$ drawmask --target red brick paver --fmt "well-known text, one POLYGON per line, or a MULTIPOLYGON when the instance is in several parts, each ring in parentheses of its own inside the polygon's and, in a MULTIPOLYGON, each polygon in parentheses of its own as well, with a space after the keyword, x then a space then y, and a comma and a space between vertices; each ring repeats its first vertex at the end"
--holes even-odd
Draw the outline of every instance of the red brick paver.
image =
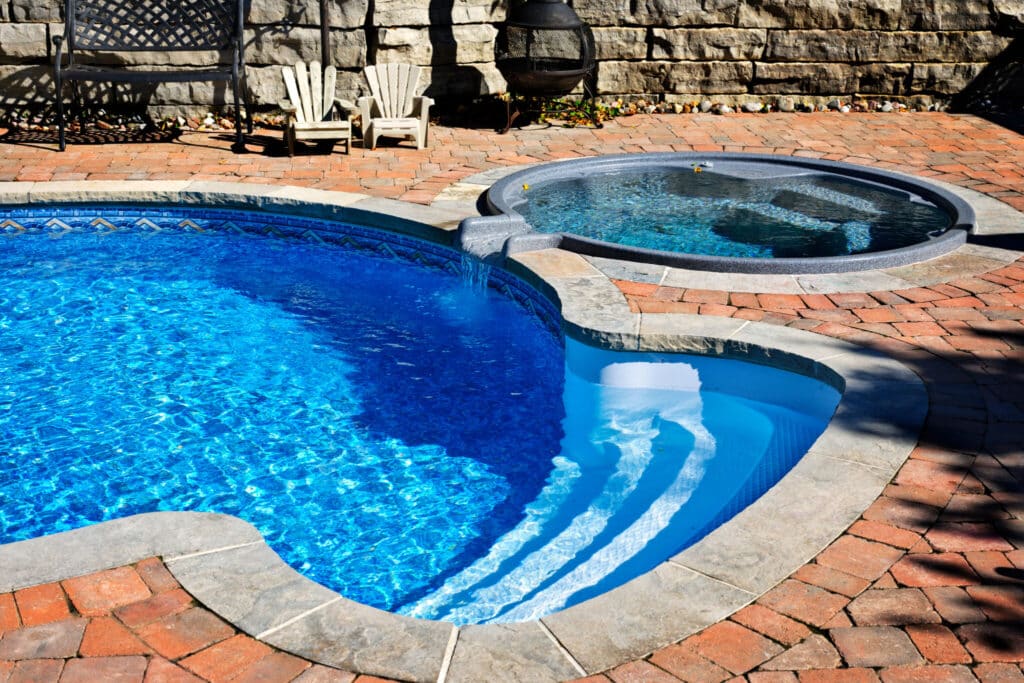
MULTIPOLYGON (((661 287, 641 282, 615 282, 633 309, 644 313, 683 312, 793 326, 883 351, 907 363, 927 384, 931 410, 919 445, 892 483, 849 531, 794 575, 733 616, 681 642, 589 680, 748 681, 752 683, 834 681, 1024 681, 1024 445, 1024 259, 1015 264, 929 286, 887 292, 786 295, 661 287)), ((356 148, 351 155, 277 157, 254 153, 239 158, 226 151, 230 141, 188 134, 178 143, 71 147, 62 155, 36 144, 0 144, 0 180, 121 179, 199 179, 300 185, 428 203, 449 185, 474 173, 512 164, 645 149, 764 151, 840 160, 930 177, 981 191, 1024 211, 1024 136, 976 117, 941 114, 887 115, 641 116, 610 121, 604 129, 524 130, 499 136, 488 131, 435 127, 430 150, 385 146, 373 152, 356 148)), ((207 680, 229 670, 233 680, 355 681, 365 683, 379 679, 317 666, 252 641, 192 601, 157 558, 115 571, 105 589, 95 575, 0 595, 0 654, 0 681, 58 681, 91 670, 132 677, 144 661, 145 682, 207 680)))
POLYGON ((13 615, 5 615, 6 624, 17 618, 22 605, 31 615, 39 612, 31 602, 32 595, 49 605, 70 594, 93 596, 83 600, 70 599, 74 613, 62 620, 12 628, 0 637, 0 681, 83 683, 121 683, 282 682, 295 680, 301 683, 367 683, 370 678, 317 665, 276 649, 241 633, 198 604, 184 591, 158 558, 150 558, 135 565, 17 592, 22 601, 14 601, 12 594, 0 594, 0 605, 18 604, 13 615), (167 604, 180 605, 184 595, 185 607, 150 619, 139 619, 138 614, 151 614, 154 600, 169 597, 167 604), (153 596, 140 577, 157 577, 147 583, 157 593, 153 596), (86 604, 88 614, 80 613, 75 605, 86 604), (102 596, 107 608, 100 608, 97 596, 102 596), (126 602, 126 595, 133 595, 136 602, 126 602))
POLYGON ((78 612, 84 616, 92 616, 104 614, 117 607, 137 602, 150 596, 150 590, 134 568, 122 567, 81 577, 70 579, 64 582, 64 588, 78 612))
POLYGON ((140 638, 158 653, 169 659, 177 659, 208 647, 228 638, 233 632, 232 628, 210 612, 196 607, 183 612, 163 618, 139 628, 137 632, 140 638))
POLYGON ((21 623, 26 626, 32 626, 56 621, 67 618, 70 614, 66 598, 62 590, 56 584, 49 584, 23 589, 14 593, 14 597, 20 616, 21 623))
POLYGON ((260 661, 273 651, 270 647, 246 635, 238 635, 214 645, 181 661, 182 665, 194 673, 216 683, 233 679, 240 674, 254 662, 260 661))

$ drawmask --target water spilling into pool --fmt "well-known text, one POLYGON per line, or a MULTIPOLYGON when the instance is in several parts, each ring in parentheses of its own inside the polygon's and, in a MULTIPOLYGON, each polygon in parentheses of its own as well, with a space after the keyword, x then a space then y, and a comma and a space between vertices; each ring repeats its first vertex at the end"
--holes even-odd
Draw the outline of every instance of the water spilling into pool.
POLYGON ((560 339, 549 306, 508 275, 491 272, 489 290, 466 284, 457 253, 416 240, 308 219, 231 212, 108 208, 2 211, 18 225, 0 247, 0 542, 9 542, 153 510, 201 510, 235 514, 255 524, 280 555, 299 571, 355 600, 391 611, 464 623, 534 618, 598 594, 652 568, 747 505, 783 475, 820 433, 839 397, 832 388, 797 375, 722 359, 610 353, 560 339))

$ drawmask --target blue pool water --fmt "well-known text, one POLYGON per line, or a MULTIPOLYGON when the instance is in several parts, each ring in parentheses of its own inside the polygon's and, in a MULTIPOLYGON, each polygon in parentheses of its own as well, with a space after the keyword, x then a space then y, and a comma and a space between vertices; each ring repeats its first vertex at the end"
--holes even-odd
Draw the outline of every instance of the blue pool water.
POLYGON ((807 173, 777 177, 736 177, 698 166, 692 169, 676 167, 607 172, 537 183, 524 192, 527 201, 514 207, 537 232, 568 233, 621 245, 664 251, 725 257, 762 258, 829 257, 897 249, 922 242, 948 229, 952 222, 947 212, 919 198, 912 199, 908 193, 831 174, 807 173))
POLYGON ((210 209, 58 208, 0 210, 0 321, 0 544, 142 512, 158 510, 204 510, 238 515, 256 525, 279 554, 299 571, 357 601, 410 615, 469 623, 531 619, 593 596, 652 568, 747 505, 782 476, 821 432, 839 399, 836 390, 801 376, 721 359, 612 353, 562 340, 551 307, 510 276, 495 271, 486 290, 466 283, 456 253, 413 239, 309 219, 210 209))

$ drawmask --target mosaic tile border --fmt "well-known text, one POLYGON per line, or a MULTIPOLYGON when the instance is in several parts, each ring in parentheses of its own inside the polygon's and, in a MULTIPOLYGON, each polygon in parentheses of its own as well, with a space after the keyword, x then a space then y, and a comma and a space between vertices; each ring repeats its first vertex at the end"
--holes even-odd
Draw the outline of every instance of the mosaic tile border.
POLYGON ((449 247, 422 239, 348 222, 254 210, 185 206, 166 207, 143 204, 117 204, 67 205, 55 204, 43 207, 0 205, 0 232, 10 238, 25 234, 48 234, 56 237, 71 232, 93 232, 104 235, 174 231, 191 232, 211 236, 226 232, 328 245, 388 259, 399 260, 458 277, 468 277, 471 285, 482 286, 485 279, 488 289, 510 300, 532 317, 550 334, 557 337, 561 335, 561 317, 551 301, 518 278, 502 270, 467 261, 468 257, 449 247))

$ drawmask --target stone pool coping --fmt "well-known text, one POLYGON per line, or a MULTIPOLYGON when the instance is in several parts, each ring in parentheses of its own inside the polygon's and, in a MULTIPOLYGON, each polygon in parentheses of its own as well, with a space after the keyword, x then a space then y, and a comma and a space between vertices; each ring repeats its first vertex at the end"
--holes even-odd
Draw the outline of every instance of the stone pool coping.
MULTIPOLYGON (((0 547, 0 593, 161 556, 183 587, 200 602, 242 630, 274 646, 318 662, 363 673, 416 681, 557 680, 598 672, 642 656, 715 623, 752 601, 812 558, 842 532, 874 501, 916 444, 928 405, 923 384, 911 370, 882 354, 808 332, 731 319, 669 314, 635 314, 606 274, 588 259, 556 249, 516 254, 507 267, 560 305, 567 334, 583 340, 622 350, 673 351, 722 355, 785 367, 847 388, 832 421, 804 458, 779 483, 731 521, 650 572, 592 600, 529 623, 461 627, 399 616, 355 603, 301 576, 281 561, 252 526, 236 518, 208 513, 169 512, 145 514, 0 547)), ((154 201, 241 206, 333 218, 448 242, 465 207, 431 208, 349 194, 285 187, 201 182, 73 183, 0 183, 0 204, 88 201, 154 201)))

